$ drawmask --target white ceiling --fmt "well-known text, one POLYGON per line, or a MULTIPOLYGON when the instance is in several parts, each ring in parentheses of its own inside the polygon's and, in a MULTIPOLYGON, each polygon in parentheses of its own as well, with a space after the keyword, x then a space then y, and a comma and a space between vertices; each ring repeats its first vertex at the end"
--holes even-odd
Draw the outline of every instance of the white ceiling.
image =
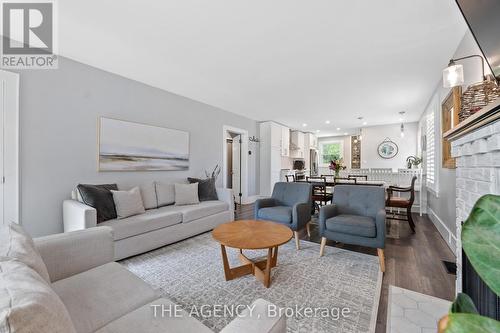
POLYGON ((399 122, 399 111, 406 110, 406 121, 418 120, 448 61, 466 31, 466 26, 453 0, 316 0, 312 1, 296 0, 166 0, 160 1, 120 0, 59 0, 59 53, 84 63, 257 120, 272 120, 310 131, 320 130, 320 135, 336 134, 361 125, 356 118, 362 115, 369 125, 399 122))

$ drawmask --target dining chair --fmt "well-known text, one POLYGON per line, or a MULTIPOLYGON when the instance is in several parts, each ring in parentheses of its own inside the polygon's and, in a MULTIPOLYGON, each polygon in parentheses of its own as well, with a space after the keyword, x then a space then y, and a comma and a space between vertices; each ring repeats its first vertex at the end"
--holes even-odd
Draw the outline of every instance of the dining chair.
POLYGON ((286 181, 288 182, 295 182, 295 175, 285 175, 286 181), (291 181, 290 180, 291 178, 291 181))
POLYGON ((333 194, 327 191, 327 182, 326 177, 322 176, 321 177, 315 176, 309 176, 311 177, 306 177, 306 181, 310 183, 312 188, 312 200, 314 204, 314 210, 319 210, 321 206, 325 205, 329 202, 331 202, 333 194))
POLYGON ((415 196, 415 183, 417 179, 417 176, 413 176, 411 181, 411 185, 408 187, 388 186, 387 191, 386 207, 393 208, 399 208, 406 209, 406 214, 395 213, 393 212, 389 212, 392 216, 387 218, 389 219, 407 221, 413 233, 415 233, 415 225, 411 213, 411 209, 414 202, 415 196), (403 193, 410 193, 409 198, 401 197, 392 195, 394 192, 403 193), (406 215, 406 218, 403 216, 406 215))
POLYGON ((346 178, 351 179, 364 179, 366 181, 368 180, 368 176, 366 175, 351 175, 351 174, 346 178))
POLYGON ((335 177, 334 182, 335 185, 347 185, 354 184, 354 186, 357 182, 357 178, 335 177))

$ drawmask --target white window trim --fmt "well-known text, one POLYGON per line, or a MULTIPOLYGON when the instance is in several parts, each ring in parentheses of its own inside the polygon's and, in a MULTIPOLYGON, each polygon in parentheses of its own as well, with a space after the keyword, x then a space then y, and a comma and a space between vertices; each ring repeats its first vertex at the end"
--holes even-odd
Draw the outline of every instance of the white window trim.
POLYGON ((440 139, 441 135, 441 131, 440 106, 438 102, 438 96, 436 93, 430 102, 426 112, 424 118, 426 141, 425 159, 426 161, 425 169, 426 177, 426 187, 428 191, 436 197, 439 197, 439 176, 441 149, 441 143, 440 139), (429 147, 430 137, 428 136, 432 130, 434 150, 432 155, 434 168, 430 171, 428 167, 429 147), (432 114, 433 127, 432 129, 428 128, 430 118, 432 114), (432 172, 433 180, 432 184, 429 180, 429 172, 432 172))
POLYGON ((320 161, 319 166, 322 167, 328 167, 329 165, 329 163, 325 164, 326 163, 322 163, 323 159, 323 145, 326 144, 336 143, 340 144, 341 158, 344 159, 344 141, 339 139, 335 140, 330 140, 320 141, 318 145, 319 147, 319 157, 320 161))

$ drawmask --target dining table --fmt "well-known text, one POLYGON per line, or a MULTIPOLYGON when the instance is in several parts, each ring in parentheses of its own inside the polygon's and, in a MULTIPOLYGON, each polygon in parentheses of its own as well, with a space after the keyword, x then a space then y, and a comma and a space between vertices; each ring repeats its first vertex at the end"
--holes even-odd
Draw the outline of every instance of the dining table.
POLYGON ((332 176, 332 179, 327 179, 330 177, 326 177, 326 182, 318 179, 313 179, 305 180, 307 179, 300 180, 296 180, 296 182, 303 182, 314 183, 323 184, 327 186, 328 187, 333 187, 337 185, 350 185, 354 186, 359 185, 376 186, 380 186, 386 188, 390 185, 386 182, 379 180, 356 180, 356 183, 342 182, 343 181, 337 182, 339 181, 335 182, 332 176))

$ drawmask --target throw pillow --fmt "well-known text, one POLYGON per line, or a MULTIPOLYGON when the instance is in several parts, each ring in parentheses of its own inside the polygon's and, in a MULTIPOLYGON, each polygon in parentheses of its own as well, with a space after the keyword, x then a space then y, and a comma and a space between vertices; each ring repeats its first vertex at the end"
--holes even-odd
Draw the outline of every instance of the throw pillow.
POLYGON ((35 271, 48 283, 50 283, 50 278, 46 266, 36 248, 32 239, 24 230, 21 226, 15 223, 10 223, 1 227, 0 228, 0 260, 17 260, 28 266, 35 271))
POLYGON ((189 177, 188 179, 189 183, 198 183, 198 191, 199 201, 201 201, 218 200, 218 198, 215 185, 215 178, 199 179, 195 178, 191 178, 189 177))
POLYGON ((58 295, 51 288, 34 270, 17 260, 0 261, 0 264, 0 313, 0 332, 26 332, 49 333, 74 333, 76 332, 68 312, 58 295))
POLYGON ((150 183, 141 185, 140 187, 142 199, 144 206, 145 210, 158 208, 157 198, 155 185, 154 181, 150 183))
POLYGON ((100 223, 109 220, 117 218, 116 210, 112 194, 109 190, 118 190, 117 185, 115 184, 90 185, 88 184, 79 184, 77 188, 83 201, 83 203, 96 209, 97 213, 97 223, 100 223))
POLYGON ((175 203, 175 191, 174 184, 167 184, 159 182, 156 182, 155 184, 158 206, 158 207, 162 207, 167 205, 171 205, 175 203))
POLYGON ((175 184, 175 205, 186 205, 197 204, 199 203, 198 190, 198 183, 191 184, 175 184))
POLYGON ((119 191, 111 190, 116 209, 117 217, 118 219, 122 219, 131 216, 144 213, 145 211, 139 187, 135 187, 128 191, 119 191))

